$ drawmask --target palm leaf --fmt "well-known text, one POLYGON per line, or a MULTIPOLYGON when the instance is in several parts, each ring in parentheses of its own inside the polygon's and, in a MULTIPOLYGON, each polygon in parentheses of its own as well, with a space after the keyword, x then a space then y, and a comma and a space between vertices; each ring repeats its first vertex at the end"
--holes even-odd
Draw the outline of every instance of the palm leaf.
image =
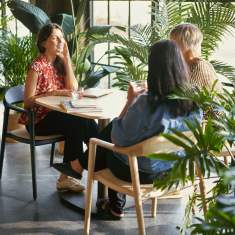
POLYGON ((216 60, 211 60, 210 62, 213 66, 215 69, 217 73, 222 74, 227 78, 231 80, 231 82, 235 83, 235 69, 234 67, 227 64, 223 62, 216 60))
POLYGON ((9 1, 8 5, 12 12, 15 17, 16 18, 22 22, 31 32, 36 33, 40 30, 41 27, 47 23, 51 22, 51 21, 47 14, 41 9, 37 7, 32 4, 28 3, 24 1, 18 0, 12 0, 10 1, 9 1))
POLYGON ((202 46, 202 51, 207 59, 217 47, 222 38, 226 33, 230 33, 229 27, 234 28, 235 24, 235 8, 230 6, 224 5, 222 3, 211 1, 201 1, 195 2, 192 6, 191 11, 191 15, 188 19, 188 21, 195 24, 199 26, 203 34, 204 38, 202 46))

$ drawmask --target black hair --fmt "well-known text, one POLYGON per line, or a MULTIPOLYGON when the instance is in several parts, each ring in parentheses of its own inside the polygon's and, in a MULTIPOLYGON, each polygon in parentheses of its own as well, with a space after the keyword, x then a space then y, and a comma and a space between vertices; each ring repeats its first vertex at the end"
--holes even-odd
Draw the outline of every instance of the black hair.
MULTIPOLYGON (((37 46, 40 53, 45 53, 45 47, 43 46, 43 42, 47 40, 49 38, 53 31, 53 29, 59 29, 63 34, 63 31, 61 27, 57 24, 55 23, 51 23, 44 25, 40 30, 37 37, 37 46)), ((56 56, 56 58, 53 64, 53 65, 57 71, 58 75, 63 76, 67 75, 66 74, 66 72, 64 64, 62 60, 59 56, 56 56)))
POLYGON ((167 40, 161 40, 154 44, 150 49, 149 59, 148 64, 148 77, 147 81, 148 85, 148 101, 150 105, 152 113, 155 110, 159 103, 165 102, 170 106, 169 110, 170 114, 174 117, 186 115, 190 113, 196 106, 193 102, 186 100, 171 99, 170 100, 168 96, 174 93, 174 91, 179 90, 186 87, 189 83, 189 77, 188 68, 180 50, 174 41, 167 40))

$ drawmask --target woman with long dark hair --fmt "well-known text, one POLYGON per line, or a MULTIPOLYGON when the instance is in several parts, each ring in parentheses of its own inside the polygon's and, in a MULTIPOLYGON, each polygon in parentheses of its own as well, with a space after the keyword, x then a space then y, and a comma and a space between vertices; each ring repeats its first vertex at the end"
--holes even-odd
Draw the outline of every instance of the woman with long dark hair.
MULTIPOLYGON (((29 68, 25 84, 24 103, 25 108, 33 108, 35 115, 35 135, 44 135, 61 134, 65 136, 64 158, 64 162, 69 162, 70 167, 77 171, 74 161, 83 154, 83 142, 88 143, 90 137, 97 136, 97 124, 92 120, 85 119, 60 112, 50 110, 34 103, 36 98, 52 95, 55 96, 71 96, 71 92, 73 89, 77 89, 78 85, 75 77, 73 71, 67 44, 60 26, 54 23, 50 23, 42 27, 37 38, 37 44, 40 54, 32 63, 29 68)), ((69 177, 65 174, 61 174, 57 182, 57 190, 69 190, 77 192, 84 190, 84 188, 77 179, 69 177)), ((28 120, 26 115, 21 115, 19 122, 27 126, 28 120)))
MULTIPOLYGON (((175 90, 187 87, 189 80, 187 68, 183 57, 180 50, 177 46, 175 42, 168 40, 164 40, 158 42, 151 47, 149 58, 149 68, 147 81, 148 87, 148 92, 143 92, 130 84, 128 91, 127 101, 125 106, 119 117, 114 119, 110 125, 101 132, 99 138, 113 143, 118 146, 130 146, 152 136, 170 132, 170 128, 175 128, 180 131, 188 130, 183 120, 195 120, 202 121, 202 114, 193 102, 185 100, 177 100, 169 99, 168 96, 174 93, 175 90)), ((97 148, 96 166, 94 167, 98 170, 108 167, 116 177, 126 181, 131 181, 130 171, 127 157, 101 148, 97 148)), ((171 169, 173 162, 162 161, 139 156, 138 160, 140 183, 151 183, 163 174, 171 169)), ((126 200, 126 195, 117 192, 109 188, 109 200, 101 200, 97 202, 97 208, 103 218, 110 219, 120 219, 123 215, 123 210, 126 200)), ((80 166, 78 167, 87 169, 87 154, 76 163, 80 166)), ((81 169, 78 173, 83 174, 81 169)))

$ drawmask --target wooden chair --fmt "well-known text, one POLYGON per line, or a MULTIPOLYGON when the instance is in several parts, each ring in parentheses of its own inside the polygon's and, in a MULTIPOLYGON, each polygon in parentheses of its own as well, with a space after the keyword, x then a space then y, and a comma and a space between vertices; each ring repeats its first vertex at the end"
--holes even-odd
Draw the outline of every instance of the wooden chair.
MULTIPOLYGON (((148 185, 140 185, 139 177, 137 160, 137 156, 141 156, 146 155, 151 153, 170 152, 174 152, 180 150, 180 148, 167 140, 163 137, 159 136, 155 136, 139 143, 128 147, 118 147, 113 144, 95 138, 91 138, 89 144, 89 160, 88 167, 87 186, 85 214, 84 230, 84 234, 88 235, 90 227, 90 218, 92 198, 92 189, 94 180, 96 180, 108 187, 114 189, 114 190, 128 195, 134 197, 135 201, 136 210, 139 229, 139 234, 144 235, 145 233, 145 228, 143 216, 142 201, 150 198, 152 201, 152 216, 156 217, 157 197, 158 191, 154 188, 152 184, 148 185), (126 182, 119 179, 113 175, 109 169, 104 169, 98 172, 94 172, 94 167, 96 155, 96 147, 99 146, 111 150, 115 152, 124 154, 128 156, 129 163, 131 172, 131 176, 132 182, 126 182)), ((191 135, 188 131, 187 135, 191 135)))
POLYGON ((2 137, 0 157, 0 180, 2 175, 5 147, 5 142, 7 137, 26 144, 30 145, 31 158, 32 176, 33 197, 35 201, 37 197, 36 175, 35 156, 35 146, 50 144, 52 145, 51 151, 50 162, 51 167, 53 163, 54 152, 55 148, 55 143, 64 140, 64 137, 61 135, 39 136, 35 136, 34 129, 34 114, 32 110, 26 110, 16 105, 22 103, 23 99, 24 91, 24 85, 18 85, 20 86, 13 87, 7 90, 5 94, 3 102, 4 106, 4 116, 2 133, 2 137), (29 134, 25 127, 11 131, 8 131, 8 121, 10 110, 13 110, 18 112, 27 114, 29 118, 29 134))

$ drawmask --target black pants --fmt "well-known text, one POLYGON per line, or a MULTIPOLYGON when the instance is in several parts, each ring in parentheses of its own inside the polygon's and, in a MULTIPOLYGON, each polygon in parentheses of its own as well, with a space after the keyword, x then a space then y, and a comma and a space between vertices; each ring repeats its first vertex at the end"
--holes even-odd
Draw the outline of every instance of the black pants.
MULTIPOLYGON (((129 166, 124 163, 116 157, 115 157, 113 152, 109 150, 99 147, 98 146, 97 151, 95 166, 95 171, 97 171, 105 168, 109 168, 114 175, 122 180, 131 182, 131 177, 130 170, 129 166)), ((108 195, 110 203, 111 209, 116 212, 118 213, 122 213, 126 202, 126 195, 115 191, 111 189, 108 189, 108 195)), ((98 137, 99 138, 106 141, 111 142, 111 135, 112 123, 110 123, 107 127, 102 130, 98 137)), ((150 174, 140 171, 139 170, 140 183, 146 183, 144 184, 152 183, 156 176, 157 175, 150 174)), ((82 158, 79 159, 80 162, 84 169, 87 169, 88 163, 88 151, 86 151, 82 158)))
POLYGON ((83 142, 88 144, 89 138, 93 137, 97 137, 98 133, 98 128, 96 122, 93 120, 70 115, 60 112, 55 111, 51 111, 45 118, 35 125, 35 135, 44 135, 61 134, 65 137, 64 156, 64 162, 68 162, 82 157, 84 153, 83 148, 83 142))

